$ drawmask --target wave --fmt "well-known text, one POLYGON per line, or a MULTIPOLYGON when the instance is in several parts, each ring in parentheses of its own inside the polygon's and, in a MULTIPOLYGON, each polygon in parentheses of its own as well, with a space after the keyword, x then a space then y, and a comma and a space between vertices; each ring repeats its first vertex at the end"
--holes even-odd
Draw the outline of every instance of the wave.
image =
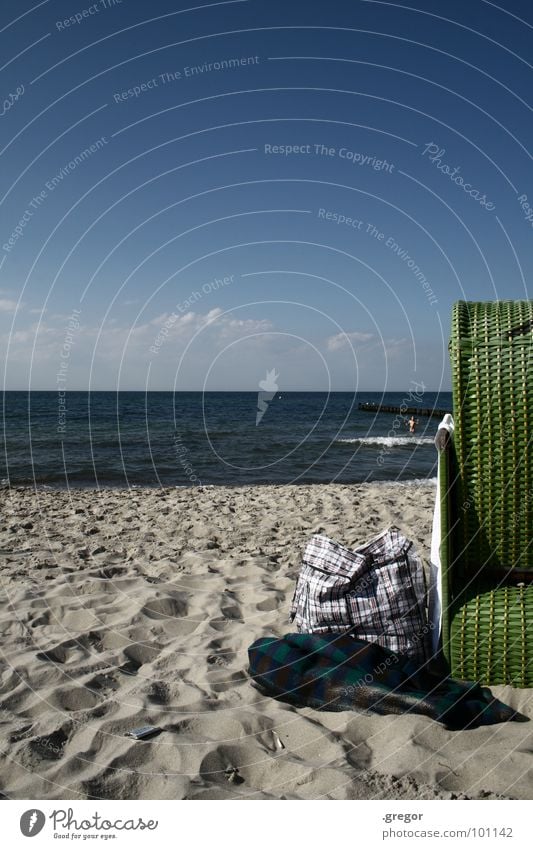
POLYGON ((355 444, 392 447, 399 446, 426 445, 434 445, 434 438, 430 437, 418 437, 414 436, 394 437, 385 436, 383 437, 343 438, 336 440, 336 442, 348 444, 355 444))
POLYGON ((416 478, 400 480, 388 480, 372 481, 371 484, 376 486, 385 485, 394 485, 400 487, 410 487, 423 486, 427 485, 436 487, 438 482, 438 477, 432 477, 430 478, 416 478))

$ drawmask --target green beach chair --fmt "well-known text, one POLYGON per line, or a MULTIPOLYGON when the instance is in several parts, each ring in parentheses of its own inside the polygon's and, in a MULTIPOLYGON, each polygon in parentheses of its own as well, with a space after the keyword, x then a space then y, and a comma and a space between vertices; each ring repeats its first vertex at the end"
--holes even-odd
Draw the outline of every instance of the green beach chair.
POLYGON ((532 382, 533 360, 533 301, 505 301, 478 303, 460 301, 454 305, 450 346, 452 373, 454 432, 439 429, 436 441, 439 452, 439 490, 441 521, 440 549, 442 620, 442 649, 454 676, 490 684, 510 684, 516 687, 533 687, 533 403, 532 382))

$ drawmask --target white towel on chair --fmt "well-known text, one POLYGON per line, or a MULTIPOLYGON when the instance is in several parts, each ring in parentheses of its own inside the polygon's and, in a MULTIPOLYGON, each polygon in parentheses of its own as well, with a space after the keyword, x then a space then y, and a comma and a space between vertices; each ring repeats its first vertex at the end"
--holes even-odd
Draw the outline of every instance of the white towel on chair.
MULTIPOLYGON (((430 564, 430 583, 428 601, 428 622, 433 625, 431 630, 432 638, 432 649, 435 654, 438 649, 442 626, 441 570, 440 550, 441 536, 440 495, 441 479, 441 465, 439 456, 438 478, 436 498, 433 519, 430 564)), ((454 422, 451 414, 446 414, 440 424, 438 429, 445 428, 452 436, 454 429, 454 422)))

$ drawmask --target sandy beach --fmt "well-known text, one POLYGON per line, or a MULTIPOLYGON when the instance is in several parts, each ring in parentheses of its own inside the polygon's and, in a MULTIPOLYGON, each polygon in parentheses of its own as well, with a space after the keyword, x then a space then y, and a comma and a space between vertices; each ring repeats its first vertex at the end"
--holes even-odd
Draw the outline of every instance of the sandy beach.
MULTIPOLYGON (((419 716, 376 716, 352 712, 330 713, 294 708, 264 697, 251 685, 247 670, 247 647, 259 636, 290 632, 288 613, 303 547, 312 533, 324 533, 352 547, 393 523, 401 528, 428 561, 435 486, 427 485, 330 485, 63 491, 3 488, 0 539, 2 665, 0 699, 1 794, 8 799, 322 799, 530 799, 533 794, 533 723, 507 723, 461 732, 446 731, 438 722, 419 716), (143 743, 124 736, 127 730, 148 724, 162 728, 160 735, 143 743)), ((531 717, 533 691, 498 686, 492 690, 503 701, 531 717)))

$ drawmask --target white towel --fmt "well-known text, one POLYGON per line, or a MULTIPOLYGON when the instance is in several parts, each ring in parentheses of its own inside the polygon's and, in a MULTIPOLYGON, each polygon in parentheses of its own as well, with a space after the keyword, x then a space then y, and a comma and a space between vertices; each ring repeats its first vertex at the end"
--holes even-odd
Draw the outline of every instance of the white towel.
MULTIPOLYGON (((436 653, 438 649, 442 626, 441 570, 440 550, 441 536, 440 496, 441 478, 441 456, 439 452, 438 481, 436 498, 433 518, 430 563, 430 583, 428 599, 428 620, 433 626, 431 630, 433 652, 436 653)), ((451 414, 446 414, 440 424, 438 429, 445 428, 452 436, 454 431, 454 422, 451 414)))

